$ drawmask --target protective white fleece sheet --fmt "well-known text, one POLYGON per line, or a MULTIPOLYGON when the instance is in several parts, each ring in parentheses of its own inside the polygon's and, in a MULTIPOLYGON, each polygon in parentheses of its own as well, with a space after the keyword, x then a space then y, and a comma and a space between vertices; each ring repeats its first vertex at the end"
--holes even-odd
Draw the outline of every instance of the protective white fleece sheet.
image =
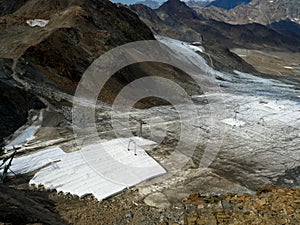
POLYGON ((15 173, 27 173, 41 168, 30 181, 30 184, 39 185, 43 185, 48 189, 60 191, 77 195, 81 197, 88 194, 93 194, 97 199, 101 200, 148 179, 165 173, 166 171, 153 159, 145 152, 142 146, 155 144, 154 142, 140 138, 135 137, 130 139, 125 138, 121 139, 116 139, 99 144, 88 145, 79 151, 70 153, 65 153, 58 147, 42 151, 26 156, 14 159, 11 168, 15 173), (128 151, 129 140, 133 140, 130 145, 130 150, 128 151))

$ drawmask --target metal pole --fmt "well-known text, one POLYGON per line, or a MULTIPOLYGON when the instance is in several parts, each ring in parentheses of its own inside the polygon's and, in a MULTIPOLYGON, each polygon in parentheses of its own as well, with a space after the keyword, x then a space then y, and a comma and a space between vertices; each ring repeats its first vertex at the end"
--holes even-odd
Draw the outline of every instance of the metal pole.
POLYGON ((140 120, 140 131, 139 136, 142 137, 142 124, 143 124, 140 120))
POLYGON ((139 120, 140 126, 139 138, 140 137, 142 137, 142 125, 147 123, 143 122, 145 121, 139 120))

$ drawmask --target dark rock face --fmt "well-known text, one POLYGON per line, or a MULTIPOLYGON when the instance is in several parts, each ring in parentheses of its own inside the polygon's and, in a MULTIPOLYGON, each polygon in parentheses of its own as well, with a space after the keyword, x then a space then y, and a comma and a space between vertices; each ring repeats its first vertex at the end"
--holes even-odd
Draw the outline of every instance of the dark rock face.
POLYGON ((28 115, 28 111, 31 109, 40 109, 46 106, 34 95, 30 93, 23 90, 16 86, 16 82, 9 76, 12 74, 11 68, 12 60, 0 60, 0 88, 1 92, 0 97, 0 145, 2 142, 4 137, 8 136, 16 130, 25 123, 26 123, 28 115))
POLYGON ((250 2, 252 0, 218 0, 214 1, 207 5, 207 7, 214 6, 220 8, 226 9, 228 10, 234 8, 239 5, 244 4, 246 4, 250 2))
POLYGON ((202 35, 193 30, 183 24, 179 24, 173 19, 169 17, 167 22, 160 18, 157 12, 146 6, 141 4, 130 5, 130 9, 139 15, 142 20, 148 25, 155 34, 160 34, 158 35, 167 36, 176 39, 189 42, 198 42, 202 40, 202 35))
POLYGON ((10 188, 6 186, 2 185, 1 188, 0 201, 1 199, 0 208, 0 220, 2 223, 15 224, 31 224, 36 223, 64 225, 68 223, 57 214, 56 214, 54 209, 55 203, 52 199, 51 201, 48 196, 49 194, 45 192, 36 192, 25 190, 18 190, 10 188))
POLYGON ((292 36, 296 35, 300 37, 300 26, 299 24, 292 21, 288 19, 284 20, 283 20, 276 22, 274 22, 268 25, 268 27, 279 32, 280 33, 286 34, 290 34, 292 36))
POLYGON ((206 45, 205 49, 206 53, 207 54, 202 54, 203 58, 205 58, 209 65, 213 68, 219 71, 230 72, 234 70, 243 71, 247 73, 250 73, 257 74, 257 72, 253 66, 244 61, 244 60, 235 54, 231 52, 228 48, 225 47, 220 45, 213 44, 211 45, 206 45))
POLYGON ((177 18, 189 20, 194 19, 196 19, 200 17, 189 7, 183 2, 179 0, 169 0, 161 6, 157 11, 159 15, 162 15, 159 17, 164 17, 162 16, 167 15, 174 20, 175 19, 177 18))
POLYGON ((203 34, 204 40, 214 40, 220 43, 222 43, 231 48, 234 47, 244 47, 252 49, 256 49, 265 48, 289 51, 299 51, 300 42, 298 38, 287 35, 283 35, 265 26, 258 24, 232 25, 222 22, 210 20, 203 23, 197 23, 191 24, 192 28, 203 34))
POLYGON ((12 0, 2 0, 0 3, 0 16, 1 16, 13 13, 17 10, 29 0, 10 1, 12 0))

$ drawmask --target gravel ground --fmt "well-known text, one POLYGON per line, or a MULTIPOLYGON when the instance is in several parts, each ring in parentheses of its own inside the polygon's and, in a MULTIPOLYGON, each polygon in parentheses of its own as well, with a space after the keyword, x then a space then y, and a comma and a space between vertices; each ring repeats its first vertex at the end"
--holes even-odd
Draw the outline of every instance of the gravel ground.
MULTIPOLYGON (((60 193, 46 191, 41 188, 32 190, 27 184, 28 180, 31 176, 18 176, 17 179, 7 184, 1 184, 0 202, 0 224, 76 224, 80 225, 93 224, 97 225, 120 224, 146 225, 149 224, 217 224, 284 224, 295 225, 300 223, 300 189, 292 189, 275 186, 261 186, 254 195, 244 194, 208 195, 201 195, 198 193, 193 193, 188 197, 168 205, 159 204, 155 204, 151 207, 145 204, 146 200, 139 194, 137 189, 129 189, 115 196, 100 202, 94 199, 93 196, 87 196, 82 199, 75 196, 68 195, 64 195, 60 193)), ((158 193, 157 197, 162 197, 158 193)))

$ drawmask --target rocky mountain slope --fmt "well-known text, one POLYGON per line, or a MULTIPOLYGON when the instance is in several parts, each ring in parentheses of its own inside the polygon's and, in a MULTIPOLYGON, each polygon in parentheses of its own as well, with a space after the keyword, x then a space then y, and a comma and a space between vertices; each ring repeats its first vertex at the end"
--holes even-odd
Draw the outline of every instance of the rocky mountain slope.
MULTIPOLYGON (((27 100, 34 98, 36 101, 31 101, 35 108, 42 105, 38 99, 60 109, 65 106, 69 107, 72 103, 72 95, 81 76, 91 63, 102 54, 115 47, 131 42, 143 40, 153 40, 154 36, 151 31, 138 17, 135 13, 123 6, 114 4, 106 0, 102 1, 94 0, 85 1, 77 0, 73 1, 57 0, 51 2, 36 0, 18 1, 1 1, 2 15, 0 19, 0 64, 5 65, 1 71, 2 82, 16 92, 22 93, 23 88, 28 95, 27 100), (41 19, 47 22, 45 26, 32 26, 27 22, 33 19, 41 19)), ((117 73, 107 84, 100 96, 101 100, 111 103, 118 92, 127 83, 137 78, 153 74, 160 70, 163 75, 177 78, 186 84, 183 72, 176 70, 170 66, 154 65, 150 67, 145 64, 146 70, 143 65, 132 65, 117 73)), ((31 104, 25 107, 21 100, 17 101, 17 97, 12 97, 8 92, 1 93, 10 101, 1 101, 1 112, 3 116, 1 122, 1 127, 12 127, 0 135, 1 139, 24 124, 24 119, 28 117, 27 109, 32 108, 31 104), (20 109, 15 115, 9 112, 11 107, 9 103, 20 109), (10 119, 20 122, 11 123, 10 119), (10 113, 11 119, 7 117, 10 113), (22 106, 25 110, 21 111, 22 106)))
POLYGON ((267 25, 270 28, 275 30, 280 33, 287 34, 291 34, 289 35, 294 36, 296 35, 300 37, 300 24, 294 22, 288 19, 284 20, 282 20, 278 22, 273 22, 267 25))
POLYGON ((44 104, 39 103, 39 98, 45 98, 50 101, 54 101, 55 90, 67 93, 72 93, 81 75, 93 60, 106 51, 115 46, 136 40, 153 39, 152 33, 133 13, 125 8, 119 8, 107 1, 60 1, 50 2, 34 0, 26 1, 1 1, 0 33, 0 61, 3 66, 1 72, 1 83, 5 92, 1 92, 1 134, 0 138, 7 136, 26 122, 29 109, 39 107, 44 104), (45 27, 32 27, 26 24, 27 19, 49 19, 49 24, 45 27), (122 18, 128 18, 127 22, 122 18))
POLYGON ((206 18, 201 14, 197 13, 186 5, 185 3, 178 0, 169 0, 156 10, 147 9, 145 6, 132 6, 131 9, 137 12, 144 21, 156 33, 173 37, 188 41, 201 41, 200 36, 206 42, 216 42, 221 43, 230 48, 239 47, 254 49, 265 48, 281 50, 286 50, 299 51, 300 42, 299 39, 288 34, 278 32, 270 28, 263 25, 254 23, 241 25, 234 25, 220 21, 206 18), (178 27, 175 32, 169 32, 169 30, 173 30, 178 27))
POLYGON ((166 19, 160 17, 157 12, 157 11, 150 8, 144 5, 140 4, 130 5, 130 9, 137 13, 144 22, 151 28, 153 32, 157 34, 174 38, 180 40, 191 42, 201 41, 202 40, 202 36, 196 31, 190 28, 184 24, 173 21, 173 24, 169 24, 172 23, 164 20, 166 19))
POLYGON ((252 0, 218 0, 214 1, 207 5, 207 7, 213 6, 224 9, 232 9, 239 5, 244 4, 246 4, 250 2, 252 0))
POLYGON ((245 5, 241 5, 234 8, 230 10, 226 10, 215 7, 205 8, 198 8, 197 12, 207 18, 218 20, 233 24, 240 24, 257 23, 265 25, 284 20, 288 19, 296 23, 300 24, 300 2, 296 0, 253 0, 245 5))
POLYGON ((13 80, 12 80, 8 74, 12 74, 11 66, 13 62, 12 60, 2 59, 0 62, 0 86, 1 90, 0 101, 0 147, 4 137, 6 137, 13 133, 13 132, 27 122, 27 118, 29 114, 29 109, 40 109, 46 106, 40 101, 38 97, 31 93, 24 90, 13 80))
POLYGON ((0 2, 0 16, 3 16, 4 15, 13 13, 15 11, 23 5, 24 5, 27 0, 13 1, 8 0, 4 0, 0 2))

